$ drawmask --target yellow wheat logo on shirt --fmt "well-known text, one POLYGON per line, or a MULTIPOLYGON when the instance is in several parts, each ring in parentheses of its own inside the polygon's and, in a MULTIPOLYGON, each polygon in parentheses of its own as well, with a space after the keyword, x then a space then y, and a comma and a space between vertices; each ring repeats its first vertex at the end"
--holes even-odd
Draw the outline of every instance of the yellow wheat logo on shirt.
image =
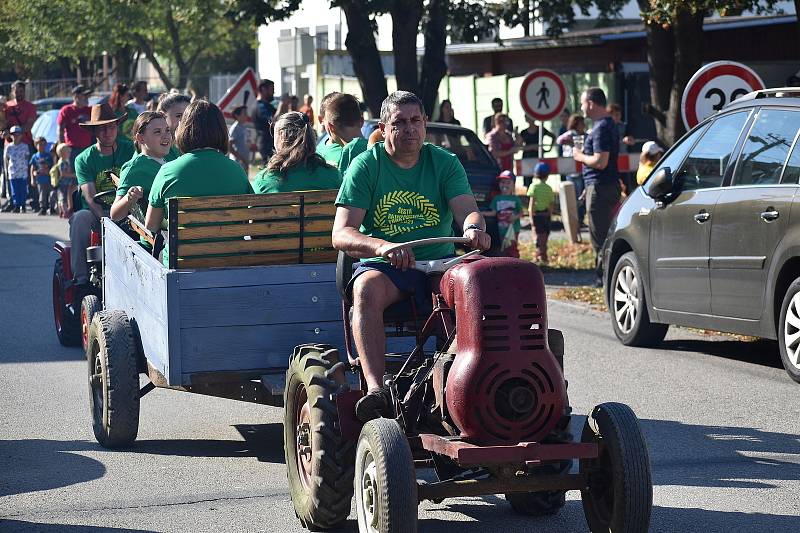
POLYGON ((393 236, 426 227, 438 226, 440 219, 438 211, 431 201, 417 193, 406 191, 393 191, 383 196, 376 208, 374 219, 376 228, 388 236, 393 236))

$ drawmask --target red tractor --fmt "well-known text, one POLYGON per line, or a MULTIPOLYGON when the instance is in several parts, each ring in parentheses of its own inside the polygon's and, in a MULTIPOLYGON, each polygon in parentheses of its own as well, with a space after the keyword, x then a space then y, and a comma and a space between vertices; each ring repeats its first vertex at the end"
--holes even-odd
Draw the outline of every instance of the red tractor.
MULTIPOLYGON (((417 530, 417 504, 424 500, 440 501, 449 497, 503 494, 514 510, 525 515, 553 514, 564 506, 566 490, 580 490, 587 523, 592 532, 647 532, 652 504, 652 484, 647 446, 636 416, 626 404, 606 403, 596 406, 576 436, 563 371, 563 335, 548 328, 545 290, 541 271, 532 263, 510 258, 484 258, 472 252, 453 259, 417 263, 417 268, 428 273, 432 295, 432 309, 402 309, 402 303, 389 308, 383 318, 392 335, 417 337, 411 353, 387 353, 386 383, 392 394, 393 416, 361 424, 355 417, 354 405, 366 389, 352 345, 349 320, 351 304, 342 288, 352 272, 352 261, 341 253, 336 275, 342 294, 348 362, 340 360, 337 349, 327 345, 298 346, 288 368, 285 392, 285 448, 290 490, 296 512, 305 528, 331 528, 348 517, 354 492, 360 532, 413 532, 417 530), (436 482, 418 481, 416 470, 434 469, 436 482)), ((428 238, 411 245, 432 243, 428 238)))

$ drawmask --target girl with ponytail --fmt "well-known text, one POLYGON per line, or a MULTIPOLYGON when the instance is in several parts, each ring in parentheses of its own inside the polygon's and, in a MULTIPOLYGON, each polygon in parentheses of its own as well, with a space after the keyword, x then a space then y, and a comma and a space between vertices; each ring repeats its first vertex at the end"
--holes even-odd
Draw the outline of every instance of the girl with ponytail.
POLYGON ((253 187, 256 193, 271 193, 310 190, 339 189, 341 182, 338 170, 329 165, 315 152, 316 140, 314 131, 307 116, 303 112, 291 111, 280 116, 274 123, 274 138, 275 152, 269 160, 266 167, 255 177, 253 187))

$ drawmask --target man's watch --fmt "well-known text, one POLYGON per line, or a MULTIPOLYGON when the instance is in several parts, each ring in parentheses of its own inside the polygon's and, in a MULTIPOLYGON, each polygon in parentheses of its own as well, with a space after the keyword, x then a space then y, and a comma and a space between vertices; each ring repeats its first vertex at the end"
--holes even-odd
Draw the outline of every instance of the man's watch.
POLYGON ((467 231, 471 229, 477 230, 483 232, 485 232, 485 230, 478 225, 476 224, 471 224, 464 228, 463 229, 464 234, 467 231))

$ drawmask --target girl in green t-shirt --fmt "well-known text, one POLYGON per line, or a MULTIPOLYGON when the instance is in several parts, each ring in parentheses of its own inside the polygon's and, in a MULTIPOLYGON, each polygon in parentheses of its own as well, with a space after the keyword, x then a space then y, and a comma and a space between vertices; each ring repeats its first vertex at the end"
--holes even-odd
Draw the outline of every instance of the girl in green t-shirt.
POLYGON ((137 116, 132 129, 132 133, 137 154, 130 160, 122 166, 120 179, 116 192, 116 198, 110 210, 112 220, 121 220, 129 214, 139 199, 148 195, 152 186, 154 178, 165 161, 165 157, 172 146, 173 138, 164 113, 153 111, 147 111, 137 116))
POLYGON ((307 115, 299 112, 289 112, 282 115, 274 124, 274 137, 275 153, 269 160, 266 167, 255 177, 253 188, 256 193, 272 193, 311 190, 338 189, 342 182, 337 169, 329 165, 325 161, 316 151, 315 135, 307 115))

